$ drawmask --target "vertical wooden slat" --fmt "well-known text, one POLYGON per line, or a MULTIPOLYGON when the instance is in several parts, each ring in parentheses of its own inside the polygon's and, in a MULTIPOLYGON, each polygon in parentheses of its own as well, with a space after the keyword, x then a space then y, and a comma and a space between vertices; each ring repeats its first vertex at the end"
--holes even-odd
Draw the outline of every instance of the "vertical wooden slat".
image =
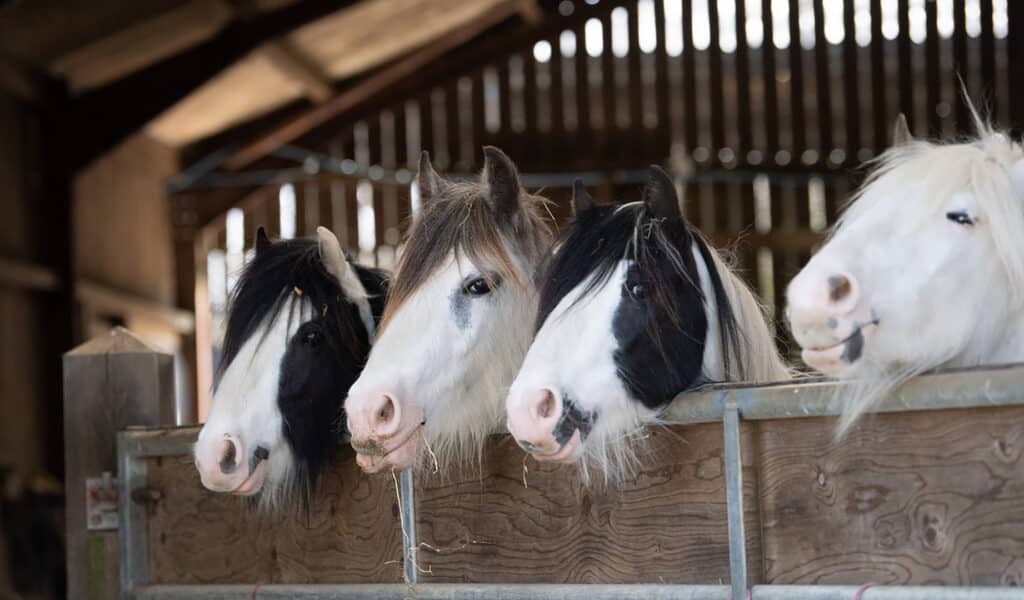
MULTIPOLYGON (((813 0, 815 42, 814 47, 816 87, 817 93, 818 137, 819 151, 826 156, 834 146, 832 132, 832 119, 829 45, 824 35, 824 0, 813 0)), ((850 69, 850 58, 845 50, 844 42, 845 93, 849 102, 850 88, 849 80, 851 73, 856 73, 856 60, 854 52, 852 60, 853 70, 850 69)), ((847 131, 848 145, 855 139, 858 143, 850 151, 855 153, 859 145, 859 135, 855 138, 851 138, 851 132, 847 131)), ((853 44, 852 27, 847 31, 845 40, 853 44)), ((844 3, 844 8, 849 7, 852 11, 852 1, 844 3)), ((854 83, 853 89, 856 96, 856 87, 854 83)))
POLYGON ((509 61, 507 56, 498 61, 497 69, 499 104, 499 131, 503 132, 506 136, 512 132, 511 123, 511 91, 509 61))
MULTIPOLYGON (((629 101, 630 127, 634 140, 642 140, 644 127, 643 108, 643 83, 641 59, 642 54, 639 44, 639 31, 638 8, 636 3, 629 3, 628 8, 628 35, 629 43, 627 56, 629 77, 629 101)), ((610 52, 610 39, 608 41, 604 52, 610 52)), ((638 155, 643 152, 643 148, 634 148, 638 155)))
MULTIPOLYGON (((619 79, 615 76, 619 71, 617 67, 617 58, 612 50, 611 43, 613 32, 611 10, 601 16, 602 33, 605 44, 600 60, 602 73, 601 98, 604 117, 604 127, 597 134, 602 157, 606 160, 613 163, 617 162, 631 150, 622 151, 617 143, 609 141, 618 139, 619 134, 618 119, 619 108, 618 103, 619 79)), ((630 130, 635 131, 636 124, 630 122, 630 130)), ((631 82, 627 80, 626 85, 627 89, 631 82)))
POLYGON ((887 112, 887 103, 886 92, 887 84, 885 71, 884 52, 886 41, 882 33, 882 21, 881 0, 871 0, 870 6, 871 22, 871 51, 872 99, 874 149, 876 153, 883 151, 888 142, 889 128, 888 124, 891 120, 887 112))
POLYGON ((535 60, 531 52, 524 52, 523 57, 523 76, 524 80, 523 95, 525 126, 525 133, 527 137, 539 135, 539 130, 537 118, 538 94, 536 66, 535 60))
POLYGON ((585 46, 585 24, 579 24, 574 31, 576 37, 575 64, 575 87, 578 143, 588 145, 592 138, 592 128, 590 114, 589 85, 589 59, 585 46))
POLYGON ((562 68, 563 64, 559 35, 554 35, 548 39, 552 49, 550 64, 550 74, 551 82, 550 92, 551 130, 553 139, 560 140, 564 133, 564 85, 562 68))
MULTIPOLYGON (((472 87, 471 95, 472 129, 472 144, 473 155, 477 156, 485 142, 485 95, 483 71, 478 69, 471 77, 472 87)), ((474 165, 474 167, 479 167, 483 165, 474 165)))
POLYGON ((1008 70, 1010 117, 1010 126, 1020 134, 1019 128, 1024 128, 1024 2, 1008 2, 1007 6, 1008 14, 1008 31, 1007 44, 1008 54, 1007 58, 1008 70))
POLYGON ((395 166, 401 166, 408 163, 408 154, 405 103, 400 103, 393 107, 392 112, 394 116, 392 142, 394 145, 394 154, 395 166))
POLYGON ((318 182, 314 179, 296 187, 296 191, 297 199, 301 198, 301 211, 297 205, 296 217, 297 221, 300 220, 302 225, 300 230, 298 221, 296 227, 297 234, 301 236, 309 236, 314 234, 318 226, 323 224, 320 212, 320 191, 318 182))
POLYGON ((746 13, 744 0, 737 0, 735 6, 735 27, 737 44, 735 52, 736 104, 737 114, 738 144, 737 159, 742 162, 746 160, 747 153, 752 147, 750 87, 748 48, 748 42, 746 34, 746 13))
POLYGON ((925 3, 926 17, 926 38, 925 42, 926 62, 926 113, 929 125, 929 135, 936 137, 942 134, 942 123, 937 111, 940 95, 940 84, 939 36, 937 22, 937 6, 934 0, 925 3))
POLYGON ((682 56, 683 78, 683 114, 686 151, 691 154, 698 144, 696 94, 696 77, 695 50, 693 46, 693 9, 692 0, 682 0, 683 38, 683 52, 682 56))
MULTIPOLYGON (((848 150, 847 154, 848 160, 854 159, 863 145, 860 127, 860 115, 858 47, 856 42, 854 12, 854 2, 844 2, 843 9, 843 16, 845 33, 842 47, 844 68, 843 75, 845 102, 845 112, 847 143, 848 150)), ((833 146, 823 144, 822 153, 827 154, 833 146)), ((876 80, 878 84, 874 88, 884 88, 884 81, 876 80)))
POLYGON ((655 7, 656 44, 655 57, 655 103, 657 118, 657 128, 656 139, 658 153, 667 156, 670 150, 671 131, 672 123, 669 105, 669 86, 668 57, 666 47, 666 28, 664 8, 664 2, 657 0, 653 3, 655 7))
POLYGON ((800 0, 789 0, 789 21, 790 39, 789 50, 791 119, 792 129, 792 143, 793 161, 797 161, 806 147, 806 133, 804 101, 803 53, 800 41, 799 20, 800 0))
POLYGON ((449 162, 445 168, 450 170, 455 169, 460 157, 460 119, 458 85, 458 79, 454 78, 445 86, 444 101, 448 158, 449 162))
POLYGON ((430 155, 432 160, 436 158, 437 151, 434 145, 434 127, 432 106, 430 91, 422 95, 418 100, 420 135, 420 144, 421 150, 426 150, 430 155))
POLYGON ((776 68, 776 52, 774 44, 774 24, 772 12, 772 0, 762 0, 761 7, 764 31, 762 47, 762 74, 764 93, 764 110, 763 119, 765 126, 766 159, 772 160, 779 148, 779 137, 777 95, 776 68))
POLYGON ((998 112, 995 58, 995 42, 993 26, 993 0, 980 0, 981 21, 980 44, 981 59, 980 63, 982 86, 981 96, 987 102, 990 114, 994 121, 998 122, 1000 116, 998 112))
MULTIPOLYGON (((963 81, 965 85, 970 83, 967 50, 966 13, 966 4, 964 0, 953 2, 954 27, 953 36, 953 59, 954 75, 963 81)), ((966 99, 961 91, 959 81, 957 81, 954 105, 954 125, 957 133, 966 133, 970 127, 970 117, 966 99)))
POLYGON ((708 0, 708 8, 710 43, 708 50, 708 59, 710 79, 711 148, 713 157, 726 145, 725 138, 724 107, 724 93, 722 67, 722 53, 720 45, 720 28, 717 1, 708 0))
MULTIPOLYGON (((914 74, 909 19, 909 0, 898 0, 898 25, 899 29, 897 42, 898 50, 898 66, 899 88, 900 92, 899 101, 900 112, 904 114, 912 132, 914 125, 914 74)), ((885 144, 889 142, 888 137, 885 144)))

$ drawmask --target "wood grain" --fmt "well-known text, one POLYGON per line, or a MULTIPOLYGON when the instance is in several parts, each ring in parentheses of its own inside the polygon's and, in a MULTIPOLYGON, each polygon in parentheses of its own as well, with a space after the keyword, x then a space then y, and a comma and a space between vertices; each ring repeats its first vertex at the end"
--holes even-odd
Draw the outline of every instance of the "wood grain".
MULTIPOLYGON (((646 466, 620 487, 593 485, 589 488, 582 485, 575 467, 528 462, 527 487, 523 482, 523 453, 508 436, 494 437, 480 469, 442 482, 436 477, 420 477, 417 483, 417 506, 420 582, 682 583, 719 583, 728 580, 728 545, 722 431, 719 424, 653 429, 646 466)), ((760 581, 760 548, 755 499, 756 475, 750 468, 745 471, 751 580, 760 581)), ((754 426, 744 424, 744 444, 752 448, 754 426)))
POLYGON ((279 514, 262 513, 247 499, 208 492, 201 486, 190 456, 164 456, 149 461, 149 487, 159 493, 161 499, 151 507, 148 519, 151 581, 157 583, 392 583, 402 581, 402 544, 395 490, 391 478, 363 476, 354 461, 354 455, 346 447, 322 481, 308 514, 294 510, 279 514))
POLYGON ((766 579, 771 584, 859 584, 870 581, 886 584, 943 585, 1021 585, 1024 576, 1024 407, 878 415, 868 418, 837 446, 832 440, 833 419, 802 419, 761 423, 759 455, 766 579))

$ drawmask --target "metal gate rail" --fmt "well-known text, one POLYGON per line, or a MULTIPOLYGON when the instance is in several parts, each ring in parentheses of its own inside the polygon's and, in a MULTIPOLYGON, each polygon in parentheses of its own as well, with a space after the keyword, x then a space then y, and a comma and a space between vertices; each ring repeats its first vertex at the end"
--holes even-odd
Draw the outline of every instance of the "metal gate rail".
MULTIPOLYGON (((404 527, 403 556, 407 584, 268 585, 258 587, 259 599, 294 598, 316 600, 377 598, 544 599, 597 600, 624 598, 691 600, 742 600, 748 596, 746 544, 743 520, 741 419, 756 420, 830 416, 840 414, 840 391, 846 384, 823 380, 755 386, 723 386, 689 394, 663 416, 668 424, 723 422, 731 581, 729 586, 640 584, 632 585, 568 584, 416 584, 414 526, 404 527)), ((146 484, 146 458, 189 453, 198 431, 197 427, 173 429, 147 429, 122 431, 118 438, 118 459, 120 472, 121 586, 123 598, 172 600, 194 598, 207 600, 252 598, 253 585, 150 585, 148 575, 148 541, 145 508, 132 500, 132 492, 146 484)), ((1024 365, 1006 365, 981 369, 946 371, 918 377, 902 386, 879 405, 878 412, 896 412, 1024 405, 1024 365)), ((859 596, 863 600, 1024 600, 1024 589, 992 587, 928 587, 894 586, 869 588, 859 596)), ((855 586, 783 585, 756 585, 750 593, 753 600, 850 600, 859 592, 855 586)), ((411 473, 402 473, 400 514, 404 524, 415 524, 415 491, 411 473)))

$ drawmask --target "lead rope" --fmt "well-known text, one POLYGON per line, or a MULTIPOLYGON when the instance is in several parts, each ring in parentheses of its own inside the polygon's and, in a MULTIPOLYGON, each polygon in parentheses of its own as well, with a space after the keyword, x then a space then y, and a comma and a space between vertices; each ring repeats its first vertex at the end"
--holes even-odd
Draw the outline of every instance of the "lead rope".
POLYGON ((851 598, 851 600, 860 600, 864 592, 869 588, 876 586, 877 584, 873 582, 869 582, 859 586, 851 598))
POLYGON ((256 600, 256 595, 259 589, 263 584, 261 583, 257 583, 252 589, 249 594, 248 599, 251 600, 256 600))

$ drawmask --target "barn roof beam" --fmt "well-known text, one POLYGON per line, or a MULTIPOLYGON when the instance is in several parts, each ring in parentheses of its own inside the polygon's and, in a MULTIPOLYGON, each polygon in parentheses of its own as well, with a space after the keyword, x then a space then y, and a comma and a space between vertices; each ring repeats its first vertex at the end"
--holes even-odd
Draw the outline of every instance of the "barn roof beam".
POLYGON ((316 104, 322 103, 333 97, 335 91, 329 76, 299 49, 282 39, 271 42, 265 45, 260 49, 260 53, 272 64, 277 71, 300 86, 309 100, 316 104))
POLYGON ((341 120, 348 119, 367 106, 380 106, 382 100, 395 97, 410 90, 420 89, 447 76, 481 66, 530 41, 549 35, 607 11, 608 7, 579 7, 573 16, 547 20, 539 17, 540 9, 534 0, 498 4, 480 18, 455 29, 437 41, 412 53, 341 91, 325 102, 299 114, 268 133, 245 145, 224 164, 231 170, 241 170, 271 155, 276 148, 303 140, 316 130, 334 127, 341 120), (517 29, 470 44, 474 39, 515 16, 520 16, 524 22, 517 29))
POLYGON ((144 69, 104 86, 86 92, 71 100, 65 114, 65 125, 69 138, 76 142, 71 155, 72 165, 81 167, 106 151, 233 63, 260 46, 306 24, 354 4, 356 0, 304 0, 269 12, 250 16, 244 14, 224 27, 216 36, 195 46, 159 61, 144 69))

